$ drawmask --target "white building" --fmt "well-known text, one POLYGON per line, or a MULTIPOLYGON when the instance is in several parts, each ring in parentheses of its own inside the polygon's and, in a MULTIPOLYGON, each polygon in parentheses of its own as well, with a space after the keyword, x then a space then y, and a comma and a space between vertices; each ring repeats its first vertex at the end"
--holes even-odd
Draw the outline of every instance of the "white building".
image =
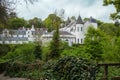
POLYGON ((3 30, 2 34, 0 34, 0 44, 20 44, 32 42, 38 41, 39 43, 41 35, 48 30, 44 28, 36 28, 36 30, 32 24, 32 27, 30 28, 24 28, 24 27, 17 30, 9 30, 7 29, 3 30))
MULTIPOLYGON (((74 43, 75 44, 83 44, 84 42, 85 35, 89 27, 92 26, 95 28, 97 28, 97 23, 95 19, 91 17, 90 17, 88 21, 84 22, 79 15, 78 19, 73 21, 73 20, 67 22, 69 22, 68 25, 67 25, 64 27, 59 29, 60 33, 60 39, 64 41, 68 41, 68 43, 70 46, 74 43)), ((53 34, 53 32, 49 33, 46 33, 42 35, 42 42, 45 43, 51 40, 52 40, 53 34)))
MULTIPOLYGON (((6 30, 8 29, 3 30, 3 32, 4 33, 0 34, 0 44, 19 44, 33 42, 37 42, 35 41, 39 42, 42 41, 43 45, 46 43, 51 41, 53 36, 54 31, 53 31, 49 33, 48 33, 46 28, 39 28, 35 29, 33 25, 32 26, 31 28, 24 28, 24 27, 17 30, 6 30)), ((83 21, 80 16, 79 16, 77 20, 68 20, 68 21, 67 25, 59 29, 60 37, 61 40, 68 42, 68 43, 71 47, 72 44, 83 44, 84 42, 85 35, 89 27, 92 26, 95 28, 97 28, 97 25, 96 20, 91 17, 90 17, 88 21, 83 21)))

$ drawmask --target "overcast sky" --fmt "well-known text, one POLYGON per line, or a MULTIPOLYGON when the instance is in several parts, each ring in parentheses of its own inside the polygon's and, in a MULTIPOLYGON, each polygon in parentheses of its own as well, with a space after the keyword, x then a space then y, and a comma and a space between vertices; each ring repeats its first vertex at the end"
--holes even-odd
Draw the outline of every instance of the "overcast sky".
POLYGON ((35 17, 42 18, 43 20, 51 13, 55 12, 56 8, 57 10, 64 9, 65 9, 65 18, 67 18, 69 16, 74 16, 78 17, 80 14, 82 18, 86 18, 85 17, 89 18, 91 16, 99 20, 101 20, 107 22, 111 22, 111 20, 109 18, 110 13, 115 12, 115 10, 113 6, 103 6, 102 3, 103 5, 103 0, 37 0, 39 1, 33 4, 34 5, 30 4, 26 6, 25 3, 26 2, 21 1, 21 5, 20 3, 16 8, 16 12, 17 11, 19 17, 22 17, 28 20, 29 19, 31 19, 35 17))

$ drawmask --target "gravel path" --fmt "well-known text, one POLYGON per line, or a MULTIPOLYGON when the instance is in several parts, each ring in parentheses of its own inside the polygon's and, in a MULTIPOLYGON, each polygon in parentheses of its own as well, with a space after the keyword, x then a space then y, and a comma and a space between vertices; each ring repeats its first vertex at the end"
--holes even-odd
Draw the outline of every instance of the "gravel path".
POLYGON ((11 78, 8 76, 4 76, 4 73, 0 74, 0 80, 29 80, 31 79, 19 78, 11 78))

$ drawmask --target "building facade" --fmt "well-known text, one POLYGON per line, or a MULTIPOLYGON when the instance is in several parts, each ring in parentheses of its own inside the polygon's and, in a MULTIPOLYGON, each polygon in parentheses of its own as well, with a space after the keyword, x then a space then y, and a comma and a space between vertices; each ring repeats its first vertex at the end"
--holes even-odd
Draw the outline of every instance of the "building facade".
POLYGON ((24 28, 24 27, 17 30, 9 30, 7 29, 3 30, 2 34, 0 34, 0 44, 20 44, 33 42, 38 41, 39 43, 41 35, 48 30, 44 28, 36 28, 36 30, 32 24, 32 27, 30 28, 24 28))
MULTIPOLYGON (((69 18, 69 20, 67 24, 67 25, 62 28, 59 29, 60 32, 60 39, 64 41, 67 41, 70 46, 73 44, 83 44, 84 43, 85 35, 86 34, 88 29, 90 26, 96 28, 97 28, 97 23, 95 19, 91 17, 90 16, 89 20, 85 21, 83 21, 80 15, 77 20, 70 20, 69 18), (64 33, 61 34, 62 31, 64 33)), ((53 34, 53 32, 49 33, 46 33, 42 35, 42 42, 44 43, 49 41, 52 40, 53 34)))
MULTIPOLYGON (((3 30, 2 34, 0 34, 0 44, 20 44, 32 42, 37 42, 35 41, 39 42, 41 41, 43 45, 46 43, 51 41, 54 33, 54 31, 50 32, 49 31, 48 33, 46 28, 34 28, 33 24, 31 28, 24 28, 24 27, 17 30, 9 30, 7 29, 3 30)), ((84 43, 85 35, 86 34, 89 27, 91 26, 95 28, 97 28, 97 23, 95 19, 91 17, 86 21, 83 21, 80 15, 77 20, 70 20, 70 18, 67 22, 67 23, 68 24, 63 27, 59 29, 59 32, 60 40, 68 42, 69 46, 71 46, 73 44, 82 44, 84 43)))

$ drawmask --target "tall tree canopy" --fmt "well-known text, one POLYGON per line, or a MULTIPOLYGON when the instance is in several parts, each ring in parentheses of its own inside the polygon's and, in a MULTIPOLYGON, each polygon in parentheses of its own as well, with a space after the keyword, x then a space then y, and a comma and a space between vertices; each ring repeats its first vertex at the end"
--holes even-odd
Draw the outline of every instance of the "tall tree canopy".
POLYGON ((84 49, 86 49, 85 51, 86 53, 90 53, 92 55, 92 59, 98 60, 97 61, 101 59, 102 57, 104 46, 105 40, 106 42, 106 37, 104 33, 104 31, 103 33, 100 29, 96 29, 91 26, 88 30, 85 38, 85 43, 84 41, 86 48, 84 49))
MULTIPOLYGON (((7 24, 7 20, 8 20, 8 18, 14 17, 13 16, 16 17, 16 13, 14 11, 15 10, 15 7, 14 6, 18 6, 15 4, 16 2, 20 2, 21 0, 0 0, 0 28, 3 27, 5 24, 7 24), (14 16, 13 13, 14 13, 14 16), (4 25, 1 24, 4 24, 4 25), (13 6, 13 5, 15 5, 13 6)), ((31 4, 33 4, 33 2, 37 1, 37 0, 24 0, 26 2, 26 5, 29 1, 31 4)))
POLYGON ((42 19, 35 17, 34 18, 29 20, 29 24, 32 25, 33 25, 38 28, 43 27, 43 24, 42 19))
POLYGON ((26 21, 22 18, 12 18, 8 20, 9 28, 13 29, 17 29, 26 25, 26 21))
POLYGON ((51 14, 44 20, 44 24, 47 29, 48 27, 48 31, 52 31, 53 30, 59 26, 60 26, 60 25, 62 21, 60 17, 59 17, 55 14, 51 14))

